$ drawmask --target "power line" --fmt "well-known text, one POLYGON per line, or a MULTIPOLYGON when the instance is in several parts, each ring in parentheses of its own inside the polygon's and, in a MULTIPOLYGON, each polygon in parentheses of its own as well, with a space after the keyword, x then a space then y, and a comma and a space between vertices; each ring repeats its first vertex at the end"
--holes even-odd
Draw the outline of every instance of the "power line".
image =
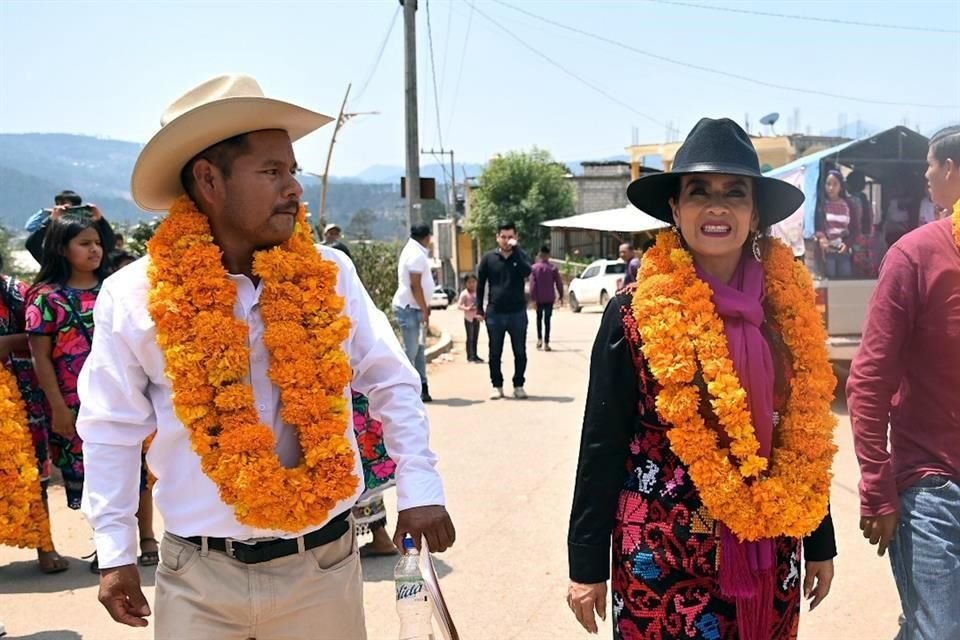
POLYGON ((514 33, 476 7, 471 0, 465 0, 479 15, 497 27, 516 41, 521 45, 561 71, 613 102, 625 108, 639 116, 662 127, 666 125, 650 115, 640 111, 628 103, 623 101, 574 72, 570 70, 541 51, 529 44, 514 33))
POLYGON ((385 36, 371 68, 360 90, 354 100, 354 104, 358 104, 362 98, 377 70, 394 27, 402 7, 398 5, 394 13, 385 36))
POLYGON ((663 4, 741 14, 800 20, 815 22, 839 24, 843 25, 904 31, 912 31, 932 33, 959 34, 960 30, 932 27, 901 25, 848 20, 791 14, 784 14, 762 11, 701 4, 690 2, 671 0, 647 0, 663 4))
MULTIPOLYGON (((453 119, 456 111, 456 106, 461 84, 467 47, 471 31, 472 21, 474 13, 472 5, 468 18, 467 25, 462 47, 460 61, 458 68, 457 78, 449 115, 447 125, 448 133, 452 130, 453 119)), ((451 12, 452 10, 452 1, 451 3, 451 12)))
MULTIPOLYGON (((439 96, 435 62, 434 48, 433 43, 431 22, 430 1, 426 0, 426 11, 431 70, 434 100, 435 114, 437 129, 437 135, 441 151, 444 149, 443 145, 441 125, 440 108, 439 96)), ((445 169, 443 174, 446 175, 445 169)))
POLYGON ((447 77, 446 70, 449 50, 450 38, 452 30, 453 4, 453 0, 450 0, 447 4, 447 20, 446 31, 442 56, 440 79, 440 91, 443 95, 443 90, 446 85, 446 79, 447 77))
POLYGON ((794 92, 808 94, 869 104, 892 106, 939 109, 956 109, 959 105, 930 104, 912 103, 878 100, 840 94, 813 89, 795 87, 761 80, 747 76, 678 60, 638 48, 623 42, 561 23, 512 5, 502 0, 493 0, 501 5, 523 14, 561 29, 594 39, 651 58, 679 66, 722 76, 765 87, 794 92))

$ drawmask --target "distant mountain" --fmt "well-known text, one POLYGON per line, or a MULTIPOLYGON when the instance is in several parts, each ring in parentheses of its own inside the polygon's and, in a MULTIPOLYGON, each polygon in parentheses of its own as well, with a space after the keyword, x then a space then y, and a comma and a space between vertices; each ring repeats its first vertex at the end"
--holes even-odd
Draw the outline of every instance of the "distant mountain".
MULTIPOLYGON (((392 183, 399 184, 401 177, 406 176, 405 167, 394 165, 374 165, 364 170, 351 178, 365 182, 386 183, 392 183)), ((435 163, 420 166, 421 177, 434 178, 438 183, 447 181, 446 175, 449 171, 449 165, 442 166, 435 163)), ((483 165, 472 163, 461 164, 456 163, 456 182, 460 184, 463 180, 463 170, 470 177, 479 176, 483 170, 483 165)))
MULTIPOLYGON (((132 202, 129 193, 130 176, 142 144, 69 134, 0 134, 0 224, 14 231, 22 229, 28 217, 39 208, 52 206, 54 194, 64 189, 76 190, 87 201, 97 203, 111 221, 117 223, 142 221, 147 215, 132 202)), ((387 183, 369 183, 347 178, 331 178, 327 199, 327 219, 346 226, 355 212, 364 209, 372 210, 378 219, 372 228, 375 237, 393 238, 402 233, 403 214, 398 181, 387 183)), ((305 191, 304 198, 315 213, 320 204, 320 181, 312 176, 301 174, 300 179, 305 191)))

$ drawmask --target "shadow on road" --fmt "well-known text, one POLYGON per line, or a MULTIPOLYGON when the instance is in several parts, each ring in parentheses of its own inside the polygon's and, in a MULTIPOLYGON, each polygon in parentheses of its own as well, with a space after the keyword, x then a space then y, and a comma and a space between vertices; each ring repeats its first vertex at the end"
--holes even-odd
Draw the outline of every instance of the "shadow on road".
POLYGON ((483 403, 481 400, 470 400, 462 398, 444 398, 436 399, 436 398, 430 403, 434 405, 447 406, 457 408, 470 406, 483 403))
POLYGON ((66 630, 53 630, 40 632, 24 636, 6 636, 7 640, 82 640, 83 636, 74 631, 66 630))
MULTIPOLYGON (((55 593, 98 586, 99 576, 90 572, 88 568, 88 561, 68 556, 64 556, 70 563, 69 569, 65 572, 49 575, 40 573, 35 560, 19 561, 0 567, 0 594, 55 593)), ((155 567, 140 567, 141 581, 144 586, 153 586, 155 582, 155 567)), ((32 638, 49 638, 41 634, 40 636, 28 636, 32 638)), ((60 636, 49 636, 50 639, 60 636)))
MULTIPOLYGON (((394 580, 394 570, 398 560, 399 556, 392 557, 379 557, 363 558, 362 565, 363 578, 365 582, 373 582, 390 581, 394 580)), ((448 564, 438 557, 434 556, 433 561, 436 572, 440 579, 452 573, 453 569, 448 564)))
POLYGON ((548 402, 564 404, 574 402, 576 398, 567 396, 547 396, 531 395, 522 402, 548 402))

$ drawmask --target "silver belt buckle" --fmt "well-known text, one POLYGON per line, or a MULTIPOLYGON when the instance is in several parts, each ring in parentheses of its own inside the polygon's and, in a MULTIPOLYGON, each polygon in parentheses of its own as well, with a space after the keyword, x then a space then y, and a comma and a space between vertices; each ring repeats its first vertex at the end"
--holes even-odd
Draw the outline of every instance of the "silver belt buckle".
POLYGON ((273 537, 265 537, 261 538, 256 538, 244 540, 229 538, 225 538, 225 552, 227 556, 233 559, 236 559, 234 548, 234 544, 240 544, 248 546, 253 546, 261 542, 277 540, 279 538, 273 537))

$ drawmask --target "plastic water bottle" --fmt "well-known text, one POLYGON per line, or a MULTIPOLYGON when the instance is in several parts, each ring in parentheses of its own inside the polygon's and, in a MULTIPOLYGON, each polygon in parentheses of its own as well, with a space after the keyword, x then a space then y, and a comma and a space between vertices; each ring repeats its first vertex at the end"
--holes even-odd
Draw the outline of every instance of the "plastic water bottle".
POLYGON ((404 554, 395 568, 395 580, 397 609, 401 624, 399 636, 399 640, 433 640, 432 617, 432 607, 419 566, 419 553, 412 538, 408 536, 404 539, 404 554))

